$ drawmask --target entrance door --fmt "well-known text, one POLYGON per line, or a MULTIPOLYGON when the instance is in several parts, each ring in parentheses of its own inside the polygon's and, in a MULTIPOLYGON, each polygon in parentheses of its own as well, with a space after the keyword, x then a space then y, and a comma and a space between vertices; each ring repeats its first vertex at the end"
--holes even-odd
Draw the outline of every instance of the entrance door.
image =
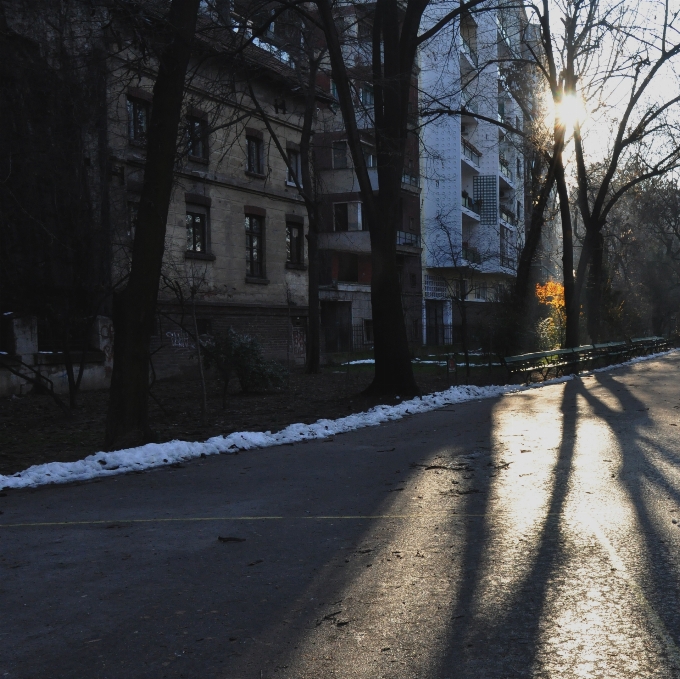
POLYGON ((326 352, 346 352, 351 350, 352 329, 351 318, 351 302, 325 301, 321 301, 321 322, 324 330, 326 352))
POLYGON ((430 346, 438 346, 444 344, 444 300, 426 300, 426 344, 430 346))

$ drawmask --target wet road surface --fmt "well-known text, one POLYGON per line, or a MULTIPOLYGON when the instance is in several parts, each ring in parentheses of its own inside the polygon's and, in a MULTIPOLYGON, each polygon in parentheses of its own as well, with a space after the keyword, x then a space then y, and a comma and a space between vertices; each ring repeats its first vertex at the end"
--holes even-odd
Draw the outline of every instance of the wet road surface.
POLYGON ((309 679, 342 678, 503 679, 515 677, 680 678, 680 391, 680 353, 665 358, 500 398, 468 403, 318 442, 208 458, 185 465, 78 485, 9 492, 0 502, 0 678, 143 678, 309 679))

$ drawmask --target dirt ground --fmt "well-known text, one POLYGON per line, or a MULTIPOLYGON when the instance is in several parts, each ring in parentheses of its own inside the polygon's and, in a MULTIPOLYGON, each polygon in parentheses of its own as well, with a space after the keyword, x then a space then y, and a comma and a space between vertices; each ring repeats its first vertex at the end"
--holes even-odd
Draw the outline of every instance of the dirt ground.
MULTIPOLYGON (((275 432, 292 423, 311 423, 321 418, 335 418, 365 410, 380 403, 395 404, 397 400, 367 398, 359 393, 370 384, 373 373, 372 365, 351 366, 349 372, 342 366, 325 368, 317 375, 305 375, 301 369, 291 373, 288 385, 279 392, 247 394, 239 393, 238 382, 234 379, 230 382, 226 408, 222 409, 222 386, 215 377, 209 377, 207 382, 208 402, 207 426, 202 426, 201 407, 201 388, 199 379, 161 380, 153 386, 150 407, 151 425, 161 442, 174 439, 191 440, 204 440, 212 436, 246 430, 275 432)), ((30 395, 0 399, 0 474, 11 474, 33 465, 53 461, 70 461, 77 460, 102 449, 108 396, 107 390, 80 393, 78 408, 69 419, 48 396, 30 395)), ((423 394, 447 389, 455 381, 447 378, 444 368, 433 366, 415 366, 416 379, 423 394)), ((504 369, 480 367, 472 370, 472 384, 498 384, 507 381, 504 369)))

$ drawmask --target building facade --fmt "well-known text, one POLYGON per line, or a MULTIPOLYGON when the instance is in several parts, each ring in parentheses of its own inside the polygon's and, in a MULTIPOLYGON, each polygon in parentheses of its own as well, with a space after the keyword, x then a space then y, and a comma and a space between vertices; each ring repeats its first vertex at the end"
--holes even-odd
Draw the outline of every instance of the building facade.
POLYGON ((483 324, 484 317, 494 313, 492 307, 502 301, 515 276, 518 253, 523 244, 524 232, 525 171, 522 139, 512 129, 522 131, 524 124, 523 110, 511 92, 503 65, 519 58, 523 49, 521 39, 526 21, 521 9, 503 9, 463 15, 454 35, 454 46, 441 44, 451 38, 450 34, 432 42, 421 52, 423 98, 422 109, 433 108, 433 101, 444 102, 452 114, 437 117, 423 126, 423 269, 424 275, 423 342, 430 345, 450 344, 460 341, 462 304, 472 326, 483 324))

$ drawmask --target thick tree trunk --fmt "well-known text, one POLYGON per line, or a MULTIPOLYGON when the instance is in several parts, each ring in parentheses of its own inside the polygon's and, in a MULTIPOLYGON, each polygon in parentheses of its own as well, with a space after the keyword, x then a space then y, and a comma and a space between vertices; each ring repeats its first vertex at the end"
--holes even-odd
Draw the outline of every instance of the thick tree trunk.
POLYGON ((306 355, 306 373, 313 374, 318 373, 320 368, 320 321, 319 298, 319 262, 318 239, 318 219, 308 211, 309 229, 307 238, 308 244, 308 325, 306 355))
POLYGON ((586 289, 587 309, 587 324, 590 337, 593 343, 602 341, 601 320, 601 305, 603 278, 603 239, 602 235, 599 231, 593 238, 594 242, 589 269, 588 278, 586 289))
POLYGON ((133 247, 131 270, 127 287, 113 298, 113 319, 115 332, 114 359, 106 433, 106 446, 110 448, 123 444, 134 444, 150 440, 151 436, 148 420, 149 350, 159 285, 165 242, 166 223, 173 182, 173 173, 186 72, 191 52, 191 42, 194 36, 200 0, 172 0, 167 21, 167 41, 160 54, 158 73, 153 92, 154 100, 149 125, 144 180, 133 247))
MULTIPOLYGON (((385 209, 378 225, 371 227, 371 257, 372 265, 371 296, 374 336, 375 378, 365 393, 378 395, 387 394, 395 394, 403 396, 412 396, 419 393, 413 374, 410 352, 408 344, 396 259, 396 225, 401 211, 397 209, 400 203, 398 195, 389 209, 385 209)), ((389 195, 388 190, 381 191, 380 202, 386 208, 384 199, 389 195)))
POLYGON ((568 188, 566 182, 561 154, 557 162, 556 177, 556 184, 559 197, 563 244, 563 279, 565 303, 566 324, 565 339, 565 347, 574 347, 579 345, 579 307, 574 298, 574 271, 573 248, 573 231, 568 188))

